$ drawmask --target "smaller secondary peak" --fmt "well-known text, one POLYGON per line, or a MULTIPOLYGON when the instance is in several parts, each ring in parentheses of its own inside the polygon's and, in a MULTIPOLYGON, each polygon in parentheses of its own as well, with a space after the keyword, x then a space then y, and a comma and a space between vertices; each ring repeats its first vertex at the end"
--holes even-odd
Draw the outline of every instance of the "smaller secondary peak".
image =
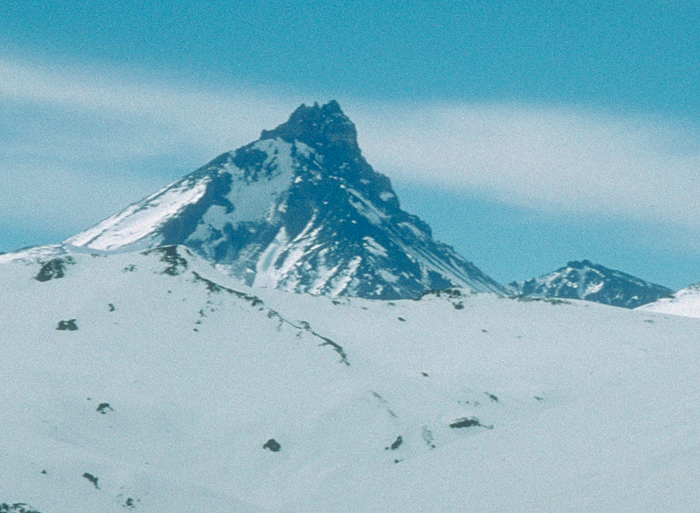
POLYGON ((635 308, 641 305, 655 301, 672 293, 670 289, 646 281, 623 272, 611 269, 587 260, 580 261, 569 261, 566 266, 545 275, 521 282, 514 282, 509 285, 521 295, 536 297, 571 299, 578 299, 627 308, 635 308))
POLYGON ((348 117, 344 114, 337 101, 333 100, 321 106, 315 102, 311 107, 303 104, 292 113, 288 121, 271 130, 263 130, 260 137, 261 140, 279 138, 288 142, 299 141, 312 147, 327 146, 347 149, 358 150, 356 127, 348 117))

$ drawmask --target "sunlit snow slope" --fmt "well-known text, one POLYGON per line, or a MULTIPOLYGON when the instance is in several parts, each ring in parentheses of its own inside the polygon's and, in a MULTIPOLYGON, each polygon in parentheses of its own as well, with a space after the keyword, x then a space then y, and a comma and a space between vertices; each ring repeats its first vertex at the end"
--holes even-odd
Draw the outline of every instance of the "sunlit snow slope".
POLYGON ((452 290, 426 295, 418 300, 372 301, 355 298, 331 298, 246 288, 182 246, 110 255, 67 252, 59 246, 0 256, 1 351, 0 504, 26 503, 41 513, 147 512, 460 512, 689 512, 700 504, 699 320, 615 308, 577 301, 517 299, 452 290))
POLYGON ((700 318, 700 284, 695 284, 677 292, 670 297, 660 299, 653 303, 640 307, 640 309, 645 311, 700 318))
POLYGON ((425 291, 458 286, 480 291, 509 292, 445 244, 434 241, 428 224, 402 210, 388 178, 374 171, 361 154, 354 125, 334 101, 322 106, 300 106, 287 122, 270 131, 263 131, 259 140, 237 150, 223 154, 200 169, 65 242, 70 247, 110 253, 131 251, 181 243, 250 285, 318 295, 359 297, 385 299, 416 298, 425 291))

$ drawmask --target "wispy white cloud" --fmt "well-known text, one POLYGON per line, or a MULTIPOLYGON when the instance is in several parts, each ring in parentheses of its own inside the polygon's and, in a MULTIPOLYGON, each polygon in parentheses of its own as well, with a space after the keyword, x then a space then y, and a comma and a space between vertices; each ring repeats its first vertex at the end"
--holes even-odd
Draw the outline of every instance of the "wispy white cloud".
POLYGON ((256 126, 264 126, 278 119, 280 110, 286 108, 291 98, 269 91, 256 91, 232 88, 222 92, 200 85, 196 87, 151 79, 141 80, 120 70, 96 67, 83 69, 69 66, 38 66, 0 60, 0 100, 27 108, 48 110, 56 115, 61 114, 73 125, 75 120, 90 121, 92 127, 84 127, 91 133, 101 135, 112 131, 116 126, 122 133, 127 127, 133 134, 120 133, 112 143, 116 149, 120 139, 129 138, 133 139, 125 150, 132 156, 160 154, 166 149, 183 143, 192 148, 208 148, 212 151, 254 137, 260 129, 256 126))
MULTIPOLYGON (((565 107, 511 105, 379 104, 358 99, 339 99, 358 127, 362 150, 374 168, 395 180, 442 187, 529 208, 567 215, 597 216, 647 221, 697 229, 700 225, 700 134, 695 126, 643 115, 618 115, 565 107)), ((254 140, 262 129, 277 126, 305 98, 296 94, 238 88, 222 89, 143 78, 117 70, 37 65, 0 60, 0 175, 6 178, 0 192, 0 217, 27 223, 64 223, 66 236, 99 220, 227 150, 254 140)))
POLYGON ((53 226, 58 237, 67 236, 98 221, 206 162, 220 153, 255 139, 261 129, 279 123, 280 115, 299 102, 271 92, 236 89, 222 91, 151 79, 141 80, 115 69, 38 65, 0 60, 0 175, 4 178, 0 191, 0 217, 5 224, 22 225, 42 224, 53 226))
POLYGON ((545 211, 574 215, 594 215, 700 227, 700 129, 686 123, 639 115, 616 115, 563 107, 539 107, 512 105, 455 105, 413 108, 389 107, 383 112, 380 107, 360 117, 367 120, 364 135, 367 157, 373 161, 379 161, 395 178, 479 194, 507 203, 545 211))

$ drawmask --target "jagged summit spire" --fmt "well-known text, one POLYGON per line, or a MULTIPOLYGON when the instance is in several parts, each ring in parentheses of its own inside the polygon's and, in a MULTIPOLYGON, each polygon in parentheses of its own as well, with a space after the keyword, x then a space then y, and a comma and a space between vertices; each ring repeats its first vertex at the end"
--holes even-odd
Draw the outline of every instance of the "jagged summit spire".
POLYGON ((317 102, 310 106, 303 104, 292 113, 288 121, 271 130, 263 130, 260 139, 268 139, 279 138, 288 142, 296 140, 313 147, 321 145, 326 145, 349 150, 358 150, 356 127, 348 117, 344 114, 337 101, 332 100, 320 107, 317 102))
POLYGON ((375 171, 365 160, 357 144, 356 128, 335 100, 323 105, 301 105, 278 128, 262 132, 261 139, 226 153, 178 181, 67 241, 68 245, 96 251, 119 252, 183 244, 250 285, 304 293, 384 299, 415 298, 427 291, 457 286, 480 291, 508 291, 445 245, 433 240, 430 227, 419 218, 402 210, 389 178, 375 171))

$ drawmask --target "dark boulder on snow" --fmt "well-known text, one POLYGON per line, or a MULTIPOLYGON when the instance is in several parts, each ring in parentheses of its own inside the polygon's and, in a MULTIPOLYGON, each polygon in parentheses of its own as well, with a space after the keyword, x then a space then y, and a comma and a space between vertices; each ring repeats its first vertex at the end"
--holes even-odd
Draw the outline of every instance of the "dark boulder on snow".
POLYGON ((67 266, 75 263, 72 257, 60 257, 50 260, 43 264, 35 279, 40 282, 46 282, 55 279, 59 279, 64 277, 67 266))
POLYGON ((275 439, 271 438, 263 445, 263 449, 267 449, 273 452, 279 452, 281 449, 281 444, 276 441, 275 439))
POLYGON ((78 330, 77 324, 76 323, 76 319, 72 319, 68 320, 60 320, 56 329, 60 331, 74 331, 78 330))
POLYGON ((83 477, 87 480, 93 484, 96 489, 99 489, 98 482, 98 478, 90 473, 86 472, 81 476, 83 477))

